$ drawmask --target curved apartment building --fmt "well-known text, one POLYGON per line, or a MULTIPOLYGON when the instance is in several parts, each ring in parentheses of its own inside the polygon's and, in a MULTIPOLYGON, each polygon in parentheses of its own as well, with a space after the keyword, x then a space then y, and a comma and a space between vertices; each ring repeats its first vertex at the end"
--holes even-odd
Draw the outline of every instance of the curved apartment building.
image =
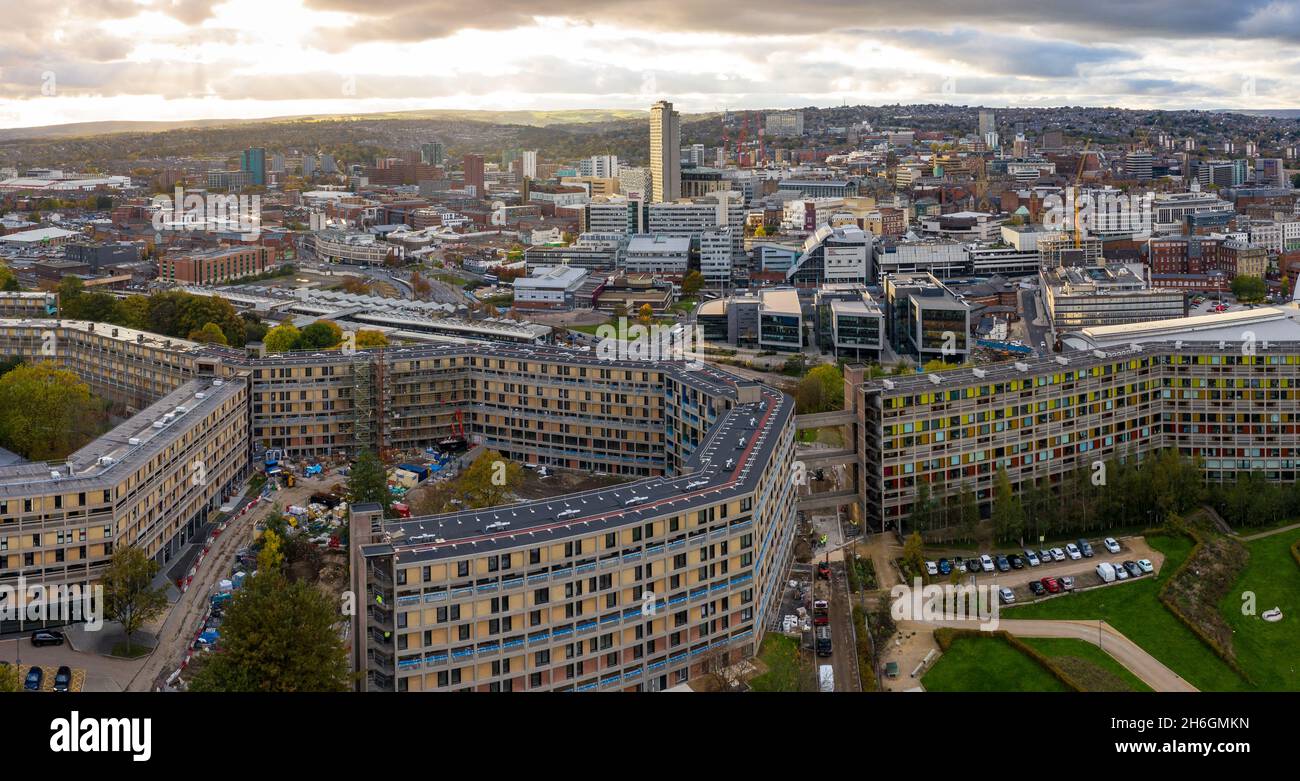
POLYGON ((363 608, 355 618, 354 659, 366 690, 478 690, 663 689, 724 658, 730 662, 753 653, 773 618, 793 538, 793 400, 777 391, 709 367, 693 367, 679 361, 599 360, 587 352, 530 346, 465 344, 258 356, 99 324, 49 320, 0 320, 0 355, 54 362, 139 412, 62 464, 30 464, 0 469, 5 576, 71 584, 89 582, 117 544, 139 544, 165 564, 247 476, 254 443, 284 450, 289 457, 318 457, 360 450, 422 448, 464 425, 470 440, 520 461, 640 478, 611 488, 472 513, 384 522, 377 508, 353 508, 353 579, 363 608))

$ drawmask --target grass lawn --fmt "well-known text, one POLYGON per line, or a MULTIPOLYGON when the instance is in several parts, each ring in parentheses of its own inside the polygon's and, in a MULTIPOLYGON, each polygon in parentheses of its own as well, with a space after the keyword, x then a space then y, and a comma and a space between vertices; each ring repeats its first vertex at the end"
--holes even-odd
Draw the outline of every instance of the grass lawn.
POLYGON ((759 658, 766 666, 768 671, 748 681, 751 687, 756 692, 800 692, 801 664, 800 660, 801 654, 798 640, 778 633, 770 633, 765 637, 760 650, 759 658))
POLYGON ((1042 638, 1020 637, 1022 642, 1052 659, 1090 691, 1153 691, 1150 687, 1111 656, 1096 646, 1083 640, 1068 638, 1042 638))
POLYGON ((1246 543, 1251 553, 1249 564, 1233 588, 1220 604, 1222 614, 1235 632, 1234 644, 1239 662, 1261 689, 1271 691, 1300 691, 1300 568, 1292 557, 1289 549, 1300 537, 1300 528, 1246 543), (1255 615, 1242 615, 1243 594, 1246 590, 1255 594, 1255 615), (1259 614, 1275 607, 1281 607, 1284 620, 1274 623, 1264 621, 1259 614))
POLYGON ((1102 619, 1198 688, 1205 691, 1239 691, 1251 688, 1228 667, 1158 600, 1158 590, 1185 559, 1194 544, 1187 537, 1155 535, 1145 538, 1154 547, 1166 555, 1159 577, 1144 576, 1140 579, 1036 603, 1004 609, 1002 616, 1009 619, 1102 619))
POLYGON ((955 640, 949 648, 922 678, 922 684, 927 691, 966 692, 1061 692, 1070 690, 1039 664, 1000 638, 991 636, 986 638, 960 638, 955 640))

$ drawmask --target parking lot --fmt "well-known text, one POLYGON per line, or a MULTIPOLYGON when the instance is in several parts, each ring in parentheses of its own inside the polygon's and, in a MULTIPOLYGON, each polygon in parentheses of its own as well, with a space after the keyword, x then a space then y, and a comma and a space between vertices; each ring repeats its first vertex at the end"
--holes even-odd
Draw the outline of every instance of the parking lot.
MULTIPOLYGON (((1149 546, 1143 537, 1117 537, 1120 548, 1119 553, 1109 553, 1099 540, 1090 540, 1094 556, 1041 563, 1037 566, 1025 565, 1023 569, 1013 569, 1007 572, 984 572, 981 566, 974 574, 968 573, 962 576, 962 582, 967 584, 1004 586, 1012 590, 1016 604, 1056 595, 1049 593, 1036 596, 1029 585, 1030 581, 1040 582, 1045 578, 1061 578, 1067 576, 1074 578, 1073 591, 1125 582, 1134 578, 1105 583, 1095 570, 1104 561, 1121 567, 1124 561, 1150 560, 1153 570, 1152 574, 1141 574, 1138 578, 1154 577, 1159 572, 1164 560, 1164 555, 1149 546)), ((940 558, 952 559, 956 556, 962 556, 964 561, 969 563, 973 554, 978 564, 978 555, 965 551, 931 552, 928 559, 937 563, 940 558)), ((1023 557, 1023 551, 1017 550, 989 551, 991 557, 1016 553, 1023 557)), ((937 575, 930 578, 931 583, 948 583, 948 576, 937 575)), ((1051 548, 1066 548, 1062 543, 1045 546, 1051 548)))
MULTIPOLYGON (((58 667, 43 665, 39 666, 43 673, 40 691, 45 692, 52 692, 58 667)), ((85 688, 86 672, 83 668, 71 668, 71 677, 69 687, 69 692, 80 692, 85 688)), ((26 692, 25 683, 30 672, 34 668, 30 665, 21 665, 19 669, 19 686, 26 692)))

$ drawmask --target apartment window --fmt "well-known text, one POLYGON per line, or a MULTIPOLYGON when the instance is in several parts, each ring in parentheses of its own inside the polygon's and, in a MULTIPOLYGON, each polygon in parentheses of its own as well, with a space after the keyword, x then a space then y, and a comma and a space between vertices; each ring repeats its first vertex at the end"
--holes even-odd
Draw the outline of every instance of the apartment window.
POLYGON ((465 577, 469 575, 469 561, 461 561, 457 563, 457 573, 459 577, 465 577))

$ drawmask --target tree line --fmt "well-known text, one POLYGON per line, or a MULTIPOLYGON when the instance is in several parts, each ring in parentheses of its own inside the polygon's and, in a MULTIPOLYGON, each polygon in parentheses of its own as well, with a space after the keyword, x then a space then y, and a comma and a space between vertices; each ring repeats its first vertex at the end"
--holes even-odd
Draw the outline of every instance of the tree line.
POLYGON ((1261 526, 1300 515, 1300 483, 1271 482, 1254 473, 1226 482, 1206 482, 1204 463, 1199 457, 1188 458, 1175 449, 1163 449, 1140 458, 1120 457, 1082 465, 1053 482, 1045 476, 1014 487, 1004 467, 997 470, 991 495, 981 501, 970 482, 963 482, 956 492, 940 492, 927 481, 918 482, 904 532, 916 531, 938 538, 971 541, 991 533, 994 539, 1005 542, 1067 537, 1095 530, 1160 525, 1173 515, 1182 515, 1203 504, 1211 504, 1231 525, 1261 526))

